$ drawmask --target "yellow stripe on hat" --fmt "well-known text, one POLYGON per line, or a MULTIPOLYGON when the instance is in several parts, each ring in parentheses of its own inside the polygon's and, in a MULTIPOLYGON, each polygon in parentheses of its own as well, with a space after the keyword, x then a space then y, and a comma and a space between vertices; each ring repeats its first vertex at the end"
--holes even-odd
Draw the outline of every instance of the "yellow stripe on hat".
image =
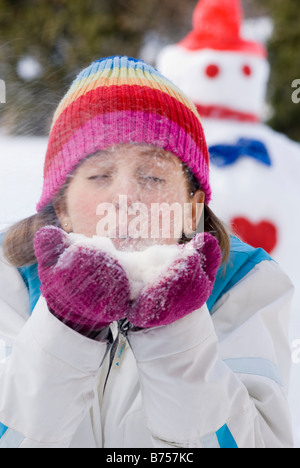
POLYGON ((168 94, 176 99, 194 113, 194 114, 199 120, 199 114, 196 108, 186 96, 171 82, 160 75, 156 74, 152 74, 146 70, 135 69, 123 67, 118 69, 117 66, 114 70, 108 69, 102 70, 94 74, 75 81, 69 91, 59 105, 54 117, 52 127, 55 123, 55 122, 68 106, 82 96, 95 89, 102 86, 127 86, 137 85, 143 87, 148 87, 152 89, 156 89, 168 94))

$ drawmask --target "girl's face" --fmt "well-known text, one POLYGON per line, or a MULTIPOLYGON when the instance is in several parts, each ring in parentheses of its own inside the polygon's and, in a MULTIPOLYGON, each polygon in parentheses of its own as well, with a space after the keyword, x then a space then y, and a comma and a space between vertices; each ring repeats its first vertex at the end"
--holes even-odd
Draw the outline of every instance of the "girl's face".
POLYGON ((142 249, 154 243, 165 244, 173 244, 178 242, 183 232, 189 235, 196 228, 201 216, 204 199, 204 193, 199 191, 191 197, 188 191, 188 186, 181 162, 174 154, 146 145, 133 145, 127 144, 114 147, 104 151, 100 151, 82 162, 72 176, 65 195, 64 209, 60 209, 57 202, 55 206, 61 224, 67 232, 73 232, 90 237, 97 235, 110 237, 118 249, 142 249))

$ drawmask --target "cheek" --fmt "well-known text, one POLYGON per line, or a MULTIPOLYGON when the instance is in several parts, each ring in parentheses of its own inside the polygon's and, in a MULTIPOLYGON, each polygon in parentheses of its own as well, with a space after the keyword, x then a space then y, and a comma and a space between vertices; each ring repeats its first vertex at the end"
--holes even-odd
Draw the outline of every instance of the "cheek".
MULTIPOLYGON (((153 197, 152 202, 161 206, 158 213, 156 208, 151 208, 151 202, 148 206, 149 211, 153 212, 155 220, 159 219, 159 224, 161 228, 159 235, 159 243, 168 244, 176 244, 181 237, 184 230, 185 221, 187 210, 187 204, 189 203, 188 192, 187 188, 181 180, 174 178, 174 182, 169 186, 168 190, 161 191, 159 197, 153 197)), ((151 222, 151 224, 151 230, 153 227, 151 222)))
POLYGON ((175 175, 170 182, 169 180, 166 185, 156 188, 156 190, 148 194, 148 198, 145 197, 145 203, 169 203, 170 205, 174 203, 184 203, 188 202, 188 190, 186 185, 184 181, 180 178, 175 175))
POLYGON ((86 236, 90 237, 96 234, 96 227, 98 220, 97 213, 97 207, 100 202, 98 197, 93 194, 91 194, 86 190, 81 191, 77 190, 71 190, 68 195, 67 199, 68 215, 70 219, 72 226, 73 232, 86 235, 86 236))

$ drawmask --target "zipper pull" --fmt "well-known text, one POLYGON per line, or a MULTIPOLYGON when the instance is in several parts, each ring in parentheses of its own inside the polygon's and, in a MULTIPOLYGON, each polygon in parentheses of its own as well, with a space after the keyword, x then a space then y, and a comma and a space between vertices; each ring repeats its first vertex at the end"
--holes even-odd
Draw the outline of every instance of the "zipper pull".
POLYGON ((120 338, 118 347, 116 353, 115 358, 114 367, 119 368, 120 368, 125 353, 124 353, 127 341, 125 337, 122 335, 120 338))
POLYGON ((119 342, 117 350, 115 356, 114 367, 119 368, 120 368, 123 358, 125 354, 124 352, 126 347, 127 341, 127 337, 128 333, 132 327, 132 325, 127 318, 123 319, 118 322, 119 334, 119 342))
POLYGON ((119 333, 123 335, 126 338, 128 334, 128 333, 133 326, 132 325, 126 317, 118 322, 119 333))

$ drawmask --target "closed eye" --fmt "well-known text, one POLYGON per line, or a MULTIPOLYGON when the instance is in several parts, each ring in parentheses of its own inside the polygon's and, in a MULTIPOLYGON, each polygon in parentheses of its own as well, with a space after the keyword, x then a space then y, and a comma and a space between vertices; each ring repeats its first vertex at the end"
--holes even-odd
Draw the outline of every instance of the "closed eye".
POLYGON ((163 179, 161 179, 157 177, 153 176, 143 176, 139 177, 144 181, 147 182, 145 181, 150 181, 156 183, 163 183, 166 181, 163 179))
POLYGON ((88 177, 88 180, 95 180, 106 179, 110 177, 109 175, 96 175, 88 177))

